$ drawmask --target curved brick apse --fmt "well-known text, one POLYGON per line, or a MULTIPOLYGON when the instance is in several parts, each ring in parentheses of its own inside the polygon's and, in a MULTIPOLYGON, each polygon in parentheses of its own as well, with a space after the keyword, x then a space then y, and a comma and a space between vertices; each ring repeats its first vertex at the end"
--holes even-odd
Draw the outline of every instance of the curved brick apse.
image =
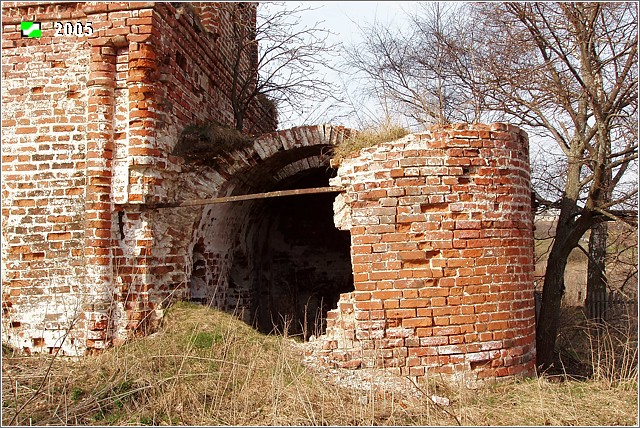
POLYGON ((398 373, 412 375, 435 373, 481 378, 533 374, 535 365, 535 322, 533 288, 534 269, 530 180, 527 135, 515 127, 499 123, 490 125, 458 125, 435 129, 360 152, 359 156, 343 162, 331 184, 344 186, 346 191, 336 202, 336 224, 351 231, 351 252, 355 292, 342 295, 337 308, 328 314, 326 334, 320 338, 318 354, 328 363, 344 367, 386 367, 398 373))

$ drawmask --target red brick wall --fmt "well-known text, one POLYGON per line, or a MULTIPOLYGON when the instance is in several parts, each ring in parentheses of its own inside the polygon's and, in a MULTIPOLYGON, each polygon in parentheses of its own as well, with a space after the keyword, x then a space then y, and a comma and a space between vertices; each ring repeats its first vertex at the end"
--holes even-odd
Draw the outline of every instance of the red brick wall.
MULTIPOLYGON (((53 40, 53 21, 62 16, 67 20, 85 19, 82 6, 74 3, 45 6, 28 5, 18 8, 3 1, 2 70, 2 244, 3 340, 11 336, 11 343, 17 347, 49 352, 59 346, 69 324, 73 321, 84 327, 88 321, 85 317, 87 289, 83 280, 85 273, 85 240, 87 188, 89 113, 87 102, 89 95, 90 52, 86 45, 86 38, 65 37, 53 40), (37 18, 43 21, 43 37, 39 39, 21 39, 19 21, 37 18)), ((75 345, 84 346, 84 332, 76 331, 62 345, 65 352, 73 352, 75 345)))
MULTIPOLYGON (((253 204, 159 209, 148 204, 273 190, 277 184, 305 169, 327 167, 327 148, 339 141, 347 130, 337 127, 304 127, 266 134, 248 146, 227 153, 208 166, 192 164, 171 154, 184 127, 215 120, 232 126, 232 110, 222 94, 230 83, 216 56, 224 53, 225 22, 212 11, 213 5, 150 3, 3 3, 2 253, 3 341, 29 351, 81 354, 153 328, 169 302, 189 297, 193 289, 222 308, 250 306, 251 286, 244 271, 233 271, 234 261, 246 258, 246 270, 256 266, 246 234, 258 211, 253 204), (54 21, 91 21, 96 32, 89 36, 53 37, 54 21), (18 28, 23 19, 43 22, 42 39, 21 39, 18 28), (202 283, 191 288, 194 268, 202 283)), ((337 183, 347 188, 339 215, 342 227, 350 230, 355 292, 345 295, 329 316, 324 356, 344 366, 383 365, 407 374, 474 372, 479 378, 532 372, 534 361, 533 256, 527 138, 518 129, 502 124, 440 128, 366 151, 342 165, 337 183)), ((263 132, 275 128, 275 117, 263 122, 257 105, 247 119, 263 132)))
MULTIPOLYGON (((154 218, 154 213, 141 208, 140 202, 167 199, 166 181, 182 172, 182 159, 169 155, 184 126, 215 120, 233 126, 229 104, 220 93, 229 90, 230 74, 219 66, 220 45, 204 30, 197 15, 198 5, 145 2, 74 3, 70 2, 3 2, 2 69, 3 130, 2 137, 3 339, 16 347, 36 351, 52 352, 61 345, 64 353, 74 354, 105 347, 114 335, 124 335, 127 328, 137 329, 156 307, 150 291, 166 282, 184 281, 188 272, 171 273, 171 264, 182 263, 185 255, 168 255, 168 273, 150 265, 151 247, 158 241, 170 246, 154 218), (54 22, 92 22, 93 35, 54 36, 54 22), (43 34, 41 39, 20 38, 20 21, 41 21, 43 34)), ((258 106, 253 106, 246 121, 263 132, 275 129, 275 116, 265 118, 258 106)), ((176 240, 191 234, 197 215, 192 218, 176 222, 176 240)), ((217 25, 223 32, 228 25, 223 14, 217 25)), ((252 5, 246 9, 249 17, 256 15, 252 5)), ((173 214, 159 220, 171 222, 173 214)))
POLYGON ((329 314, 327 333, 321 340, 323 350, 319 352, 329 362, 346 367, 385 366, 403 374, 418 375, 433 373, 473 375, 478 378, 533 373, 535 353, 533 282, 533 249, 528 140, 525 133, 508 124, 462 125, 439 128, 361 152, 360 156, 344 161, 333 184, 346 186, 340 218, 341 227, 349 229, 352 237, 351 253, 355 285, 353 293, 343 295, 338 308, 329 314))

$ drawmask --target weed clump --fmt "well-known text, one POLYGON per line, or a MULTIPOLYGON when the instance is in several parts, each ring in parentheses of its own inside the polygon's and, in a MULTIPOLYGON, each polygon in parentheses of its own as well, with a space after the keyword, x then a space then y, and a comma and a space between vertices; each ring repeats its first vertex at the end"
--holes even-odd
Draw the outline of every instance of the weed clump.
POLYGON ((203 125, 188 125, 183 131, 172 153, 174 155, 181 156, 190 162, 197 162, 207 164, 211 164, 221 155, 246 146, 251 143, 251 138, 236 129, 223 125, 218 122, 211 122, 203 125))
POLYGON ((380 127, 370 128, 353 133, 350 137, 346 138, 342 143, 335 147, 333 161, 335 164, 339 164, 344 159, 355 154, 364 148, 376 146, 383 143, 394 141, 407 135, 409 131, 401 126, 393 125, 380 127))

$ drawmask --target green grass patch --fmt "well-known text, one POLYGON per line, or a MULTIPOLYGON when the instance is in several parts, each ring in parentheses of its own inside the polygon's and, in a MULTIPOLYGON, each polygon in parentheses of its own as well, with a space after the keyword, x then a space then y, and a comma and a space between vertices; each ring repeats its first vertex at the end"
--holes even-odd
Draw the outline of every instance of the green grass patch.
POLYGON ((220 335, 215 335, 210 332, 198 332, 193 339, 192 343, 196 348, 203 349, 211 348, 214 343, 220 343, 224 338, 220 335))
POLYGON ((78 387, 74 387, 71 391, 70 395, 70 399, 75 402, 76 401, 80 400, 81 397, 85 395, 85 391, 82 388, 78 387))

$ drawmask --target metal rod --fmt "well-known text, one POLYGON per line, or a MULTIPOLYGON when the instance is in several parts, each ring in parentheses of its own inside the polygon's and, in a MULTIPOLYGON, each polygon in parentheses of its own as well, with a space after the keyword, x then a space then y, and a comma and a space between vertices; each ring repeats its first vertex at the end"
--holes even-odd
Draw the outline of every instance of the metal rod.
POLYGON ((285 196, 324 193, 338 193, 344 191, 344 188, 336 186, 331 186, 327 187, 311 188, 275 191, 262 193, 222 197, 209 199, 200 199, 187 201, 168 203, 149 204, 148 206, 152 208, 168 208, 183 207, 203 205, 251 200, 285 196))

